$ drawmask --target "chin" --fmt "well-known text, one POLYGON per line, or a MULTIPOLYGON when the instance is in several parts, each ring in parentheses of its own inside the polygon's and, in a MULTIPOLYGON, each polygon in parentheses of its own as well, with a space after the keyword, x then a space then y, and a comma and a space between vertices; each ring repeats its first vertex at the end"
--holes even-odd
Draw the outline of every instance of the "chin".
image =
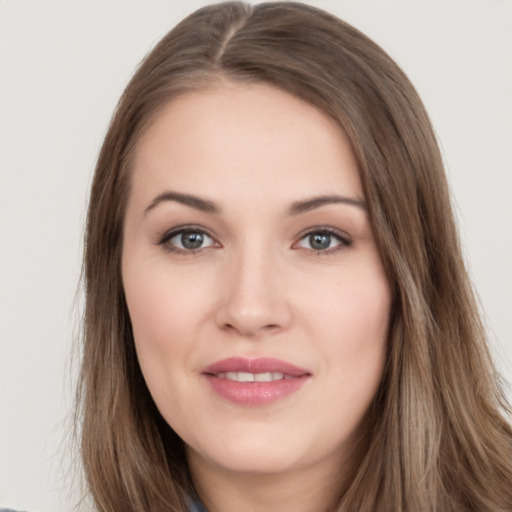
POLYGON ((262 427, 258 429, 244 429, 230 430, 221 435, 210 436, 215 442, 201 442, 197 444, 191 443, 187 445, 187 451, 189 458, 201 460, 230 472, 253 474, 268 474, 283 473, 307 466, 312 458, 308 446, 303 437, 300 443, 297 438, 297 432, 291 435, 278 432, 262 427))
POLYGON ((252 447, 247 449, 232 447, 221 452, 209 453, 205 453, 199 456, 209 458, 212 463, 226 471, 241 474, 257 474, 261 475, 268 474, 284 473, 297 468, 300 464, 292 450, 288 453, 280 449, 277 454, 275 449, 268 447, 264 450, 252 447))

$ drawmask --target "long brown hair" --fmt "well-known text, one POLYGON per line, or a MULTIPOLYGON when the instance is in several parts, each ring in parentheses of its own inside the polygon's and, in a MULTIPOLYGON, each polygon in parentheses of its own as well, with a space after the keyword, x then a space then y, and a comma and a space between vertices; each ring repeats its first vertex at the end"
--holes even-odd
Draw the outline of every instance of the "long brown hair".
POLYGON ((374 234, 394 293, 388 359, 382 382, 370 412, 370 443, 339 503, 338 512, 512 511, 512 430, 504 415, 510 413, 489 356, 485 335, 461 254, 440 153, 428 116, 410 81, 384 51, 357 30, 326 12, 298 3, 280 2, 255 5, 230 2, 199 9, 166 35, 142 63, 122 95, 101 150, 92 187, 87 224, 84 274, 86 301, 83 336, 83 361, 78 393, 77 419, 81 433, 81 453, 87 485, 99 511, 184 511, 193 487, 186 466, 183 443, 159 415, 145 384, 136 357, 120 271, 124 212, 130 185, 130 166, 139 138, 163 105, 183 92, 216 86, 225 81, 270 83, 316 106, 337 122, 348 135, 357 158, 374 234))

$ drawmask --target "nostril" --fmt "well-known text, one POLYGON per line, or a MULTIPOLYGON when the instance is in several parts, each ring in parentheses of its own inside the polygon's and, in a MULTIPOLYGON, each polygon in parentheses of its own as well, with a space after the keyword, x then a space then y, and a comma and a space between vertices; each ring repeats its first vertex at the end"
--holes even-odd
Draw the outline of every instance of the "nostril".
POLYGON ((252 327, 246 326, 238 326, 235 324, 230 323, 226 323, 221 326, 221 329, 227 332, 235 332, 242 335, 251 337, 260 334, 264 332, 270 333, 281 329, 279 325, 274 323, 270 324, 262 325, 257 328, 253 326, 252 327))

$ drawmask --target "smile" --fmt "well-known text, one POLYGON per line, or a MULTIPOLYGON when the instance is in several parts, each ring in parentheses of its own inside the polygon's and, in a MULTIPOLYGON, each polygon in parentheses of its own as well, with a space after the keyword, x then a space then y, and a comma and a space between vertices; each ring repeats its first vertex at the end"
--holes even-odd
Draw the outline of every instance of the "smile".
POLYGON ((246 372, 221 372, 216 375, 217 378, 231 380, 229 381, 244 382, 268 382, 287 379, 291 379, 294 377, 278 372, 273 372, 255 373, 257 374, 246 372))
POLYGON ((246 359, 237 357, 221 360, 206 368, 202 373, 208 382, 211 389, 222 399, 240 406, 262 406, 270 404, 282 399, 300 390, 312 375, 306 370, 281 360, 270 358, 246 359))

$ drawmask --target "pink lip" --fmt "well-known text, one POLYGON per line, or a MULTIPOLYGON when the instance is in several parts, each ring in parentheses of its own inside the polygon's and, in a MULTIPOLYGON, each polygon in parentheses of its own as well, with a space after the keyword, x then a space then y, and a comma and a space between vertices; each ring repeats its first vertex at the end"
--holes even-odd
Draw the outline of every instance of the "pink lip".
POLYGON ((217 374, 223 372, 247 372, 254 373, 277 372, 296 377, 311 374, 306 370, 284 361, 272 358, 264 358, 250 359, 239 357, 234 357, 215 362, 202 371, 206 374, 217 374))
POLYGON ((264 358, 250 359, 235 357, 218 361, 207 367, 202 372, 213 390, 223 398, 238 405, 249 406, 260 406, 270 404, 299 390, 311 376, 311 372, 284 361, 272 358, 264 358), (227 372, 270 373, 283 373, 287 378, 266 382, 240 382, 218 377, 218 374, 227 372))

